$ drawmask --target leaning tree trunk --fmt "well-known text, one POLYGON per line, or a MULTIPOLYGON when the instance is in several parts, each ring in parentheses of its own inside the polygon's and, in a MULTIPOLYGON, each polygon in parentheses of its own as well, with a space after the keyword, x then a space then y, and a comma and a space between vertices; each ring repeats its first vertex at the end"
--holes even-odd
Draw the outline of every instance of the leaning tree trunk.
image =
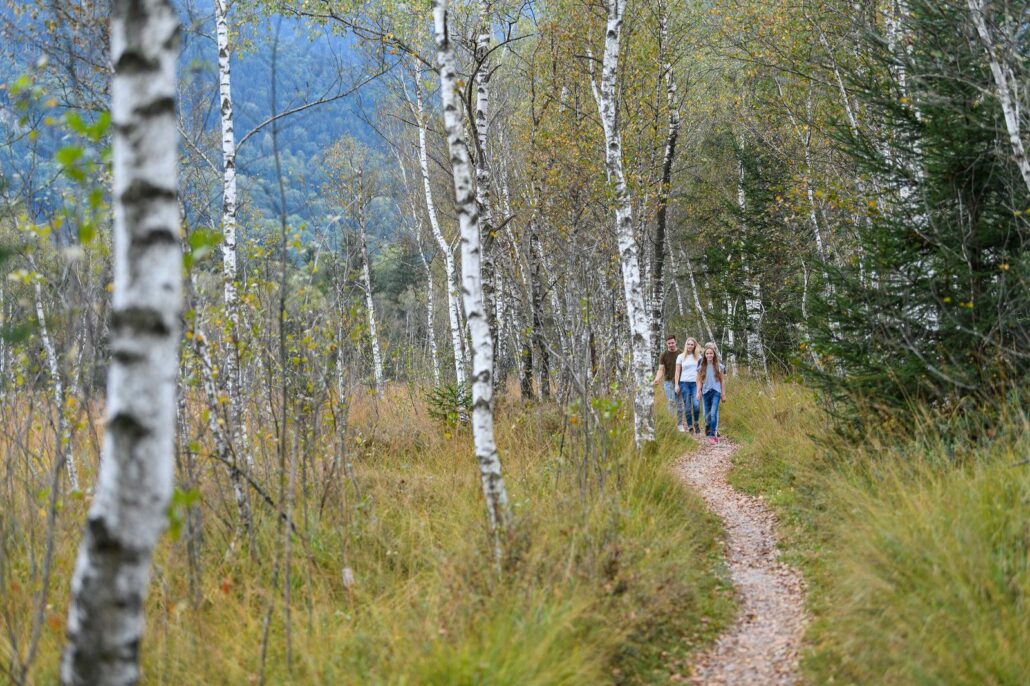
POLYGON ((630 337, 631 370, 634 392, 635 441, 638 447, 654 439, 653 394, 648 380, 650 365, 650 333, 641 278, 638 247, 633 231, 632 198, 625 179, 623 167, 621 134, 618 128, 617 108, 618 102, 617 84, 622 23, 627 0, 606 0, 607 24, 600 87, 594 91, 604 132, 606 147, 605 162, 609 183, 613 184, 616 209, 616 227, 630 337))
POLYGON ((62 658, 61 679, 65 685, 109 686, 135 684, 140 679, 139 659, 144 623, 143 611, 153 550, 166 524, 166 512, 173 488, 176 420, 176 387, 182 294, 182 263, 177 202, 177 167, 176 64, 180 31, 176 11, 169 0, 114 0, 111 4, 111 56, 114 72, 112 83, 114 283, 107 402, 107 427, 96 491, 75 566, 68 623, 68 642, 62 658))
POLYGON ((707 341, 714 341, 714 334, 706 316, 705 311, 701 303, 699 291, 690 260, 682 250, 680 256, 687 269, 688 277, 690 282, 694 305, 700 319, 707 335, 707 341))
POLYGON ((38 278, 33 282, 35 310, 50 377, 54 404, 57 415, 57 436, 55 454, 55 459, 62 461, 67 469, 70 487, 74 491, 80 490, 77 468, 72 450, 71 433, 65 405, 66 397, 57 354, 50 337, 43 307, 41 287, 38 278))
POLYGON ((502 553, 502 537, 510 529, 511 513, 494 436, 492 397, 493 343, 485 309, 481 271, 481 250, 478 208, 463 129, 459 103, 455 93, 457 77, 454 52, 449 33, 447 0, 433 0, 434 33, 440 72, 444 124, 454 181, 455 205, 461 231, 463 301, 470 331, 473 357, 472 390, 473 411, 472 422, 474 442, 491 529, 494 537, 495 555, 499 558, 502 553))
POLYGON ((996 88, 995 94, 1000 102, 1014 160, 1026 186, 1030 191, 1030 165, 1021 136, 1020 127, 1019 103, 1014 99, 1013 95, 1017 82, 1011 68, 1000 58, 986 21, 983 0, 966 0, 978 35, 988 56, 990 69, 996 88))
POLYGON ((430 348, 434 385, 439 386, 441 382, 438 345, 436 341, 434 321, 435 319, 434 278, 431 264, 432 256, 427 257, 422 240, 422 219, 415 196, 409 184, 405 163, 399 152, 395 148, 395 153, 404 191, 408 199, 412 222, 410 229, 418 250, 419 255, 426 273, 427 283, 427 297, 426 301, 427 319, 427 341, 430 348))
POLYGON ((462 340, 462 334, 458 316, 458 297, 455 286, 456 280, 453 252, 444 237, 437 217, 429 173, 426 133, 426 124, 418 72, 416 70, 415 91, 416 114, 418 127, 418 138, 419 160, 428 217, 433 235, 444 258, 449 323, 455 371, 455 378, 457 386, 465 386, 467 382, 466 378, 462 340))

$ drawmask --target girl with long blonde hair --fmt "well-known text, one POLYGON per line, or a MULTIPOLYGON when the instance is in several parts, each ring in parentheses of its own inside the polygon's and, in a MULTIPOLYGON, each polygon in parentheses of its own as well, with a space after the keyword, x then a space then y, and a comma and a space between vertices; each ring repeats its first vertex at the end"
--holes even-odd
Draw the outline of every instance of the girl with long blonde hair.
POLYGON ((700 364, 698 368, 696 398, 704 401, 704 410, 706 434, 710 443, 718 443, 718 431, 719 405, 727 399, 725 369, 720 362, 716 345, 710 342, 705 344, 700 364))
POLYGON ((679 402, 677 408, 678 428, 680 432, 700 433, 700 405, 696 396, 697 386, 697 374, 701 356, 697 340, 692 337, 687 337, 684 346, 684 351, 677 359, 675 381, 679 402))

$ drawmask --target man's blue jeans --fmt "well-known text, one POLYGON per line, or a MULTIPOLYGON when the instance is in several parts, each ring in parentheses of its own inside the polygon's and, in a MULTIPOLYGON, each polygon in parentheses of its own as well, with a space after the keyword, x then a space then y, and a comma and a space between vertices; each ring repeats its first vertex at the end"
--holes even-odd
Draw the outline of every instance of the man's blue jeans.
POLYGON ((706 431, 706 436, 717 436, 719 414, 718 413, 721 397, 721 393, 713 389, 703 393, 706 431))
POLYGON ((671 413, 676 413, 677 409, 677 400, 675 392, 675 383, 672 381, 664 381, 664 391, 666 396, 668 408, 671 413))
POLYGON ((696 396, 697 386, 696 380, 693 382, 681 381, 679 385, 680 391, 677 417, 679 422, 682 423, 682 418, 686 416, 686 424, 688 428, 700 427, 700 403, 696 396))

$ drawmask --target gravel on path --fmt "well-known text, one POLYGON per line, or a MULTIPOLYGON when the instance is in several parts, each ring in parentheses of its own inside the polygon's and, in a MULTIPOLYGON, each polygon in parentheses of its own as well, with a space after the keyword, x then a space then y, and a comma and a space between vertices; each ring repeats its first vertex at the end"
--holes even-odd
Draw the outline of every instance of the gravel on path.
POLYGON ((799 650, 807 616, 804 606, 804 580, 796 570, 780 561, 775 530, 776 520, 774 513, 761 499, 744 494, 732 488, 727 481, 732 454, 738 447, 722 439, 718 444, 705 443, 700 449, 684 456, 675 466, 676 474, 698 491, 708 506, 723 522, 726 533, 724 547, 731 578, 738 597, 739 611, 734 624, 694 661, 691 683, 717 686, 786 686, 798 683, 799 650))

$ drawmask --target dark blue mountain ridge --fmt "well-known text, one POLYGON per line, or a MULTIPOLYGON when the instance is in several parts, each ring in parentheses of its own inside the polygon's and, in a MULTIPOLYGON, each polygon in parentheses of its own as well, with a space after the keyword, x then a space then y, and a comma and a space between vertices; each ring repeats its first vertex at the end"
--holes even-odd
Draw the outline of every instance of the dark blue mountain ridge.
MULTIPOLYGON (((240 146, 237 165, 243 216, 270 221, 278 217, 278 188, 274 165, 271 125, 255 130, 272 116, 273 51, 276 58, 277 93, 275 111, 282 112, 346 91, 375 73, 353 38, 310 27, 295 19, 247 16, 244 25, 235 27, 232 66, 235 130, 240 146)), ((324 178, 321 161, 324 151, 343 135, 381 152, 385 144, 359 113, 374 112, 386 89, 375 79, 350 95, 278 120, 278 141, 287 197, 286 208, 291 226, 306 234, 317 226, 324 226, 331 212, 319 193, 324 178)), ((218 164, 221 158, 217 61, 213 7, 209 0, 195 1, 177 2, 184 28, 180 72, 182 98, 180 106, 185 132, 213 163, 218 164)), ((5 40, 0 48, 0 84, 11 84, 21 75, 31 71, 45 53, 68 44, 68 37, 49 23, 45 8, 30 12, 28 3, 18 0, 14 5, 0 4, 0 24, 5 26, 4 38, 19 37, 23 40, 5 40)), ((53 156, 57 149, 69 143, 69 133, 56 126, 42 126, 33 142, 19 128, 7 88, 0 92, 0 172, 9 180, 32 174, 53 175, 53 156)), ((198 187, 189 189, 207 199, 205 208, 197 208, 191 220, 209 224, 217 220, 221 189, 218 177, 208 168, 204 174, 189 176, 198 187)), ((45 215, 58 209, 61 184, 32 198, 33 212, 45 215)), ((46 91, 69 88, 67 70, 53 69, 41 72, 39 82, 46 91)), ((184 140, 185 159, 207 167, 184 140)), ((382 235, 393 222, 376 222, 372 233, 382 235)), ((83 115, 88 121, 97 115, 87 110, 83 115)), ((99 59, 87 56, 83 61, 95 64, 99 59)))

